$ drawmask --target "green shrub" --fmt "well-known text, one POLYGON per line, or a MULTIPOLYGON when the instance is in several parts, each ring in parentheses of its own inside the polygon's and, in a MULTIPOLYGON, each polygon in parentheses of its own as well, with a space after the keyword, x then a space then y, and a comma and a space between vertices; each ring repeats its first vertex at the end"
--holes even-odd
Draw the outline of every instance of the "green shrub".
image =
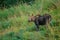
POLYGON ((3 30, 11 27, 11 22, 9 21, 4 21, 0 22, 0 31, 2 29, 3 30))

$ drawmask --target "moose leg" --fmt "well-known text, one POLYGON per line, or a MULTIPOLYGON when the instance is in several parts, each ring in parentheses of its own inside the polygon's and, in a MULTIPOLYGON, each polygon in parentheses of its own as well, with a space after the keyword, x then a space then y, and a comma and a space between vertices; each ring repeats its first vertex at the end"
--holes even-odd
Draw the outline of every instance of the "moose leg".
POLYGON ((39 31, 39 25, 36 25, 36 30, 39 31))
POLYGON ((38 30, 39 32, 39 23, 37 22, 35 22, 37 32, 38 30))
POLYGON ((47 20, 46 19, 46 24, 45 25, 47 30, 49 30, 49 22, 51 21, 47 20))

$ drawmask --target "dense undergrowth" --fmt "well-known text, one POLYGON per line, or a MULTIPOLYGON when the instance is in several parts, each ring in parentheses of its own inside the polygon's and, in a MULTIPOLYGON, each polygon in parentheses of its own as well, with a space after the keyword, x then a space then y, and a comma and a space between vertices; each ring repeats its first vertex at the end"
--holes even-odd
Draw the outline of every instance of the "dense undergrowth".
MULTIPOLYGON (((50 10, 48 10, 49 7, 51 7, 52 3, 50 1, 52 1, 52 0, 49 1, 49 0, 45 0, 42 2, 42 0, 38 0, 33 5, 23 4, 23 5, 20 4, 20 5, 17 6, 14 6, 8 9, 0 10, 0 40, 60 40, 60 6, 57 6, 58 8, 57 9, 52 9, 50 8, 50 10), (50 23, 50 26, 53 31, 53 34, 51 34, 51 30, 49 30, 48 28, 46 29, 45 26, 40 26, 40 31, 36 31, 36 29, 35 29, 35 24, 32 22, 31 23, 28 23, 28 17, 29 17, 29 15, 34 14, 35 15, 39 13, 42 15, 46 13, 50 14, 52 16, 52 19, 50 23), (11 29, 13 27, 13 29, 11 29), (41 10, 43 10, 41 11, 41 10), (41 9, 42 8, 42 9, 41 9), (6 30, 7 30, 7 31, 6 30), (5 32, 6 31, 6 32, 5 32)), ((53 2, 56 2, 57 0, 55 0, 53 2)))

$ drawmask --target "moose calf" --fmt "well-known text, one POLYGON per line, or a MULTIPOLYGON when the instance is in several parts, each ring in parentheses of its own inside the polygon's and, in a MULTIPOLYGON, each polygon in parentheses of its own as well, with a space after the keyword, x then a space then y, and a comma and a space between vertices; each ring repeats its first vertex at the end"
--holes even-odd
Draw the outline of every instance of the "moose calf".
POLYGON ((34 22, 36 26, 36 30, 39 30, 39 25, 46 25, 50 23, 51 19, 51 15, 47 14, 41 15, 39 14, 34 16, 33 14, 29 17, 28 22, 34 22))

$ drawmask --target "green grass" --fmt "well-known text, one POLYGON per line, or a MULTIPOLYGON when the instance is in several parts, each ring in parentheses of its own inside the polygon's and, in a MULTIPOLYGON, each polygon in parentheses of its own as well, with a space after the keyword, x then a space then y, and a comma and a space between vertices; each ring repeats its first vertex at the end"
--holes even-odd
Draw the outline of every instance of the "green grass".
POLYGON ((0 40, 60 40, 60 8, 58 5, 59 8, 57 9, 48 11, 47 9, 49 8, 47 7, 51 5, 51 2, 49 0, 45 0, 42 7, 43 7, 42 12, 39 11, 41 11, 41 7, 42 3, 41 5, 42 1, 43 0, 37 0, 39 1, 35 1, 37 2, 32 5, 31 6, 26 4, 21 5, 12 7, 8 9, 0 10, 0 40), (48 27, 46 30, 45 26, 40 26, 40 31, 37 32, 35 28, 35 24, 33 22, 29 23, 28 20, 29 15, 34 14, 34 15, 38 14, 39 12, 41 16, 42 15, 45 13, 47 13, 51 15, 52 17, 51 24, 50 22, 51 26, 50 25, 51 28, 50 30, 48 27), (51 30, 52 28, 54 34, 52 36, 51 31, 51 30), (17 36, 19 37, 21 38, 17 38, 17 36), (2 35, 3 35, 3 36, 2 37, 2 35))

